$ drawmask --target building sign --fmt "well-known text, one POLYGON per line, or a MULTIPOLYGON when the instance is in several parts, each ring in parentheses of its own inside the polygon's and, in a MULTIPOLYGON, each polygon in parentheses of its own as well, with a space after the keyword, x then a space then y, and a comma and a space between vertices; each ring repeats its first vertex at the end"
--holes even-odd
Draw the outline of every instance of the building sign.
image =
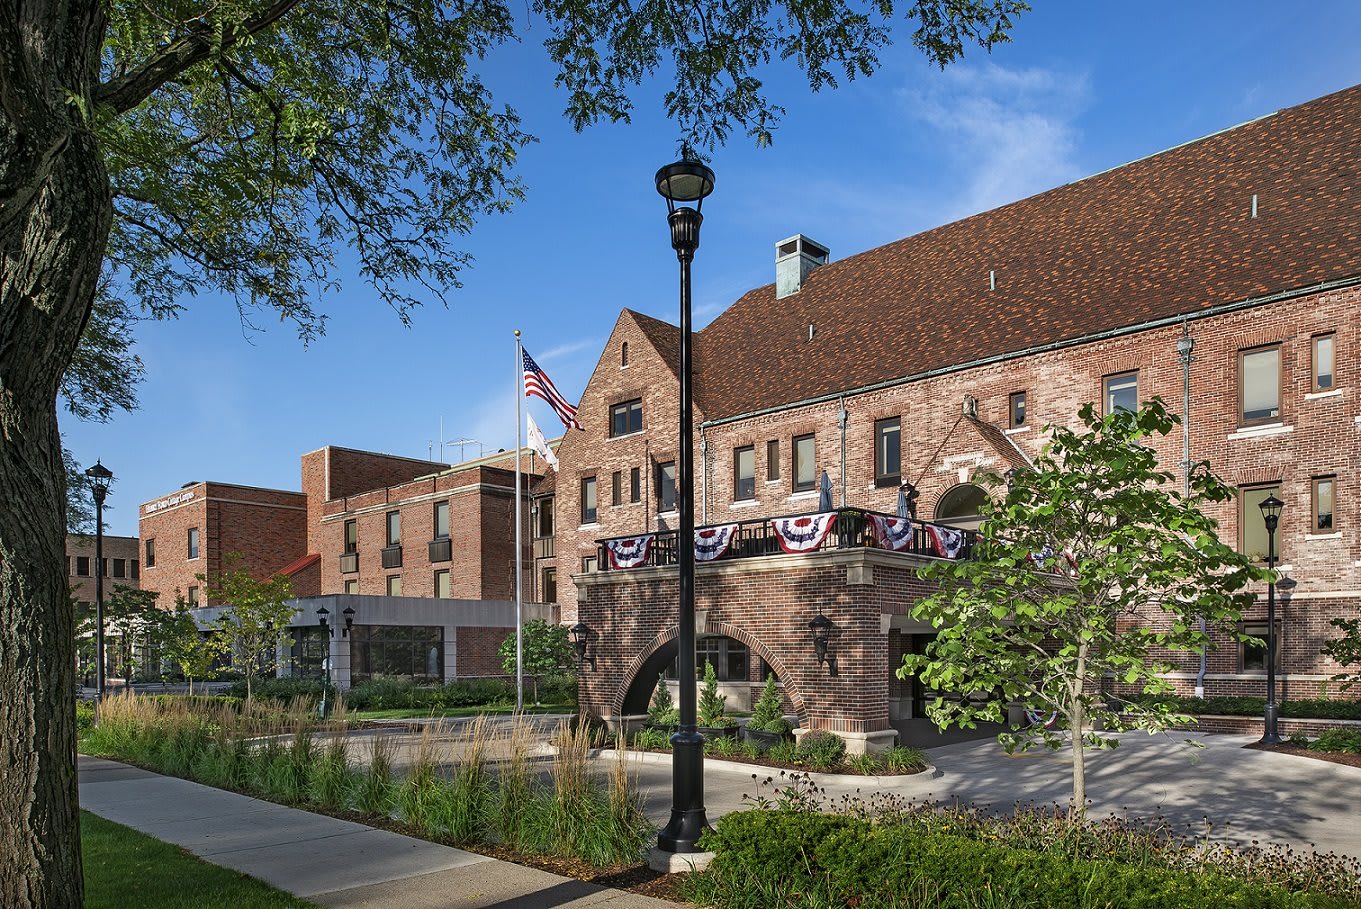
POLYGON ((157 512, 183 503, 192 500, 196 494, 192 491, 180 493, 160 499, 154 502, 146 504, 144 513, 149 514, 157 512))

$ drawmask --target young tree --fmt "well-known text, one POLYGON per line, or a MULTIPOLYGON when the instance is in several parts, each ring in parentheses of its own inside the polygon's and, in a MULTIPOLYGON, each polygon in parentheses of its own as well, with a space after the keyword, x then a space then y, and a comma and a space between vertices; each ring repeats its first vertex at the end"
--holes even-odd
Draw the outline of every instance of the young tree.
MULTIPOLYGON (((523 643, 524 674, 531 678, 533 686, 533 704, 539 705, 538 683, 541 677, 549 675, 574 675, 575 663, 574 651, 565 626, 549 623, 541 619, 532 619, 524 624, 522 629, 523 643)), ((503 669, 513 677, 516 673, 516 638, 513 632, 501 644, 498 653, 502 661, 503 669)))
POLYGON ((214 629, 205 634, 199 628, 184 597, 177 592, 174 608, 170 610, 158 610, 156 617, 149 623, 148 636, 155 650, 184 676, 188 684, 188 693, 192 696, 194 680, 203 678, 211 672, 217 661, 228 649, 228 644, 220 631, 214 629))
POLYGON ((1265 580, 1268 573, 1219 540, 1215 522, 1201 509, 1230 500, 1234 494, 1201 463, 1192 469, 1190 497, 1183 496, 1174 473, 1161 469, 1147 439, 1166 435, 1179 420, 1156 398, 1136 412, 1119 411, 1100 418, 1089 403, 1080 410, 1081 429, 1046 427, 1053 436, 1031 469, 1019 473, 996 505, 988 507, 975 558, 928 565, 922 576, 940 583, 938 591, 916 603, 912 614, 940 630, 924 656, 906 656, 900 678, 919 672, 924 685, 959 698, 937 697, 927 712, 940 725, 973 726, 977 720, 1003 721, 1006 703, 1019 702, 1059 721, 1032 723, 998 737, 1009 751, 1041 744, 1058 749, 1065 728, 1072 739, 1072 810, 1080 814, 1086 806, 1085 751, 1115 746, 1119 741, 1095 729, 1163 731, 1182 720, 1165 705, 1142 699, 1111 703, 1102 688, 1105 679, 1144 695, 1169 691, 1164 675, 1169 652, 1194 651, 1210 642, 1197 623, 1236 634, 1235 622, 1254 595, 1244 589, 1250 582, 1265 580))
MULTIPOLYGON (((126 678, 131 679, 137 667, 137 648, 147 646, 149 622, 154 620, 156 613, 156 594, 116 583, 107 593, 104 604, 105 634, 105 660, 106 674, 112 674, 115 667, 122 668, 126 678)), ((97 674, 96 654, 98 645, 96 604, 88 603, 83 606, 76 604, 75 638, 80 642, 79 653, 82 669, 93 677, 97 674)))
MULTIPOLYGON (((182 0, 138 3, 107 0, 0 0, 0 350, 24 353, 0 358, 0 723, 0 765, 25 784, 0 787, 0 903, 10 908, 77 906, 82 902, 74 757, 72 617, 63 589, 64 474, 55 412, 59 389, 73 412, 98 417, 132 404, 131 383, 140 367, 120 327, 136 316, 171 317, 201 290, 235 299, 244 328, 258 312, 291 321, 305 341, 325 329, 316 298, 336 288, 338 259, 354 260, 378 297, 405 320, 422 298, 443 300, 470 259, 459 243, 482 215, 504 211, 523 195, 513 169, 519 149, 530 140, 514 110, 497 104, 479 73, 483 57, 530 26, 506 0, 453 5, 429 0, 182 0)), ((796 60, 815 89, 874 71, 896 15, 912 23, 911 42, 942 67, 971 46, 1005 42, 1021 0, 887 0, 864 9, 836 0, 812 8, 794 3, 619 4, 605 0, 542 0, 531 7, 574 126, 629 119, 631 89, 663 69, 675 79, 664 100, 684 145, 708 149, 736 130, 767 143, 781 111, 765 94, 756 73, 773 60, 796 60)))
POLYGON ((228 607, 219 618, 215 631, 221 638, 222 646, 230 653, 235 664, 245 675, 248 701, 252 695, 253 679, 258 672, 274 672, 281 664, 279 653, 281 647, 289 647, 293 642, 284 636, 297 610, 286 601, 294 597, 290 579, 279 574, 263 581, 256 580, 239 565, 239 560, 228 556, 229 567, 214 579, 198 578, 207 584, 210 602, 218 602, 228 607))

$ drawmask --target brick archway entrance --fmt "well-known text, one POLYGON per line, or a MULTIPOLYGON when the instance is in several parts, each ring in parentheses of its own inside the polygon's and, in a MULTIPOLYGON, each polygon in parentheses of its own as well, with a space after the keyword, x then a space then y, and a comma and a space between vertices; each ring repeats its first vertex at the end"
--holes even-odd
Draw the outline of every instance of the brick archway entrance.
MULTIPOLYGON (((646 712, 658 677, 678 654, 678 626, 672 625, 660 632, 637 657, 632 660, 623 675, 623 681, 615 690, 610 700, 613 713, 617 716, 642 714, 646 712)), ((697 635, 722 635, 740 642, 769 665, 783 685, 785 696, 792 705, 801 723, 807 718, 804 699, 792 680, 792 675, 779 657, 750 633, 734 625, 711 621, 701 628, 697 628, 697 635)))

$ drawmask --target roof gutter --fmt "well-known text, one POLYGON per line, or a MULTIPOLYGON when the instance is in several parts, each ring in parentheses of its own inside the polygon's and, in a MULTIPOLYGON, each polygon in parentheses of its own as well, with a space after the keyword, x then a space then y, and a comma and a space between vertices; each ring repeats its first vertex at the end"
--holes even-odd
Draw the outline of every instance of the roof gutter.
POLYGON ((1360 275, 1218 305, 1191 313, 1183 313, 1118 328, 977 359, 959 364, 954 364, 875 383, 836 391, 796 401, 722 418, 701 422, 701 428, 716 426, 837 400, 844 397, 870 393, 957 372, 1145 331, 1199 320, 1307 295, 1361 285, 1360 275))

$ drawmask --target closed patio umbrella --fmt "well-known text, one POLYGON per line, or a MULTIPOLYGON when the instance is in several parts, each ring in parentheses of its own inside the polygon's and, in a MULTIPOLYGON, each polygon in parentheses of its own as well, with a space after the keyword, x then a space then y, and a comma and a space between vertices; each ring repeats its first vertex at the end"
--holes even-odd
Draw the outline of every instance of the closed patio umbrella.
POLYGON ((819 512, 828 512, 833 509, 832 498, 832 486, 827 471, 824 469, 821 475, 820 484, 819 502, 818 507, 819 512))

